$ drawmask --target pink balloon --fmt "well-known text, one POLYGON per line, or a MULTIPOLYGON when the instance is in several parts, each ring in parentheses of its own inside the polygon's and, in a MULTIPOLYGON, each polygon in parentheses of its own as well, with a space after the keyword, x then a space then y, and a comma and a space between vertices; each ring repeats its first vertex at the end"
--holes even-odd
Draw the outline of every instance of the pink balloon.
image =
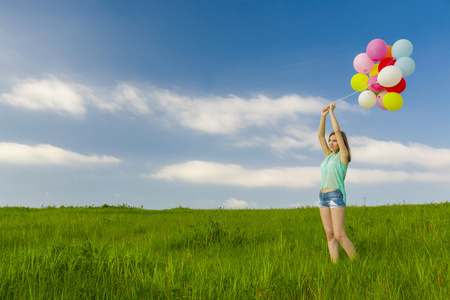
POLYGON ((375 76, 371 76, 368 81, 368 86, 371 91, 376 93, 382 91, 384 87, 377 82, 377 75, 373 75, 375 76))
POLYGON ((355 69, 358 73, 362 73, 364 74, 369 72, 372 70, 374 63, 368 56, 366 53, 361 53, 357 55, 354 60, 353 63, 355 69))
POLYGON ((388 50, 387 44, 382 40, 380 39, 375 39, 370 42, 369 43, 366 48, 366 52, 369 58, 373 61, 379 61, 386 57, 388 50))
POLYGON ((387 110, 384 105, 383 103, 383 99, 384 95, 385 95, 389 92, 385 91, 380 92, 377 96, 377 99, 376 100, 377 104, 381 109, 386 110, 387 110))

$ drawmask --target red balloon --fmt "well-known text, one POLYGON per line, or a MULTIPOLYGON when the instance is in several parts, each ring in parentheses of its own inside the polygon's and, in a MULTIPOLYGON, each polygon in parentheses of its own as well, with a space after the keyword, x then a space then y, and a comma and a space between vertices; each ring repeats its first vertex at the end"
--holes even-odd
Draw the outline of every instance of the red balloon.
POLYGON ((380 71, 384 68, 389 65, 394 65, 396 61, 397 60, 391 57, 387 57, 383 59, 382 59, 379 64, 378 69, 380 71))
POLYGON ((402 78, 398 84, 392 87, 385 87, 386 91, 390 92, 394 92, 399 94, 403 92, 405 90, 406 86, 406 82, 404 78, 402 78))

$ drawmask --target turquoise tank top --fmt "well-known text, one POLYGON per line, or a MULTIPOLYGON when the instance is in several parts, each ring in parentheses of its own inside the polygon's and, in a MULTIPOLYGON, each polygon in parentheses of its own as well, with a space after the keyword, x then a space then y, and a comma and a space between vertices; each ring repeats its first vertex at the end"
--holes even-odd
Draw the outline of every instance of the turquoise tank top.
POLYGON ((322 178, 321 189, 332 188, 339 189, 343 195, 343 200, 346 204, 346 195, 344 182, 346 175, 348 166, 347 166, 341 162, 340 157, 338 151, 336 154, 331 153, 325 158, 321 165, 321 172, 322 178))

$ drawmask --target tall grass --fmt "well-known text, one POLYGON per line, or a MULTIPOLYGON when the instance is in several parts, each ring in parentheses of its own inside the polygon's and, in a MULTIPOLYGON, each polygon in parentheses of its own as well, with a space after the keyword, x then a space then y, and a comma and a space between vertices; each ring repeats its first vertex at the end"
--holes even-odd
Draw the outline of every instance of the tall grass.
POLYGON ((196 210, 180 208, 163 211, 151 211, 123 206, 30 209, 5 207, 0 209, 0 299, 450 299, 449 284, 449 203, 423 205, 398 205, 378 207, 347 207, 346 230, 358 253, 356 261, 349 260, 341 247, 340 261, 334 265, 329 258, 326 239, 317 208, 254 210, 196 210))

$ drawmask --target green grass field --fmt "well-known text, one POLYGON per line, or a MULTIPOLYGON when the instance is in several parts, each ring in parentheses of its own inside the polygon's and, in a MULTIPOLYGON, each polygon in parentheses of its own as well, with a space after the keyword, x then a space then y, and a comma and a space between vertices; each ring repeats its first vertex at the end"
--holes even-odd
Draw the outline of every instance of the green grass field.
POLYGON ((450 299, 449 284, 450 241, 449 226, 450 207, 448 203, 417 205, 396 205, 376 207, 347 207, 346 230, 358 253, 356 261, 350 261, 341 247, 339 263, 334 264, 329 260, 326 238, 321 222, 318 208, 255 210, 196 210, 181 208, 162 211, 152 211, 122 206, 51 208, 36 209, 7 207, 0 208, 0 299, 446 299, 450 299))

